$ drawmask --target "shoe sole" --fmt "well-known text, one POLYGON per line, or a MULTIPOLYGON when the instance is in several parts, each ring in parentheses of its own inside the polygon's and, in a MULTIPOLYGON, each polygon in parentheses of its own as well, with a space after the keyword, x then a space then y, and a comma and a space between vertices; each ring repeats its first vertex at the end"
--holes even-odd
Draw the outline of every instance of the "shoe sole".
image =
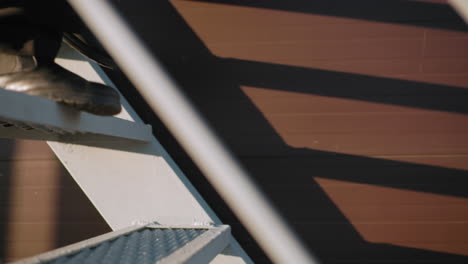
POLYGON ((103 92, 95 91, 88 93, 83 92, 65 91, 62 89, 52 89, 49 87, 34 87, 36 88, 26 91, 27 94, 36 96, 40 96, 71 107, 75 109, 88 112, 97 115, 108 116, 120 113, 121 109, 120 99, 117 92, 103 92))

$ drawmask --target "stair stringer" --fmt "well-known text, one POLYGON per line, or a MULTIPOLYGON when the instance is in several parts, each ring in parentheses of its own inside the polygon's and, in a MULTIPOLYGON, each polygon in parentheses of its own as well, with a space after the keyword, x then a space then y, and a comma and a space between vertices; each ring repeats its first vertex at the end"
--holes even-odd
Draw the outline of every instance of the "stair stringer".
MULTIPOLYGON (((47 141, 49 145, 83 191, 113 230, 121 229, 133 224, 150 223, 155 222, 166 225, 190 225, 223 224, 186 177, 155 137, 148 142, 144 143, 136 141, 125 141, 114 139, 96 141, 91 138, 80 138, 70 143, 64 143, 47 141)), ((59 53, 57 63, 89 80, 104 83, 115 87, 99 66, 83 57, 65 45, 59 53)), ((253 263, 234 238, 231 237, 230 245, 211 263, 253 263)), ((142 124, 143 122, 125 99, 121 97, 124 110, 116 117, 142 124)))

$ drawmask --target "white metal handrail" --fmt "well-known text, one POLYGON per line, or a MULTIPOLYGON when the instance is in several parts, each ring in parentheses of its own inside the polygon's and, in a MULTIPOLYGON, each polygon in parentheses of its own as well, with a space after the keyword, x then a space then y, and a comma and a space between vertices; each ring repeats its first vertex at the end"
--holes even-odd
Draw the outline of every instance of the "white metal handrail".
POLYGON ((126 74, 150 106, 162 120, 188 153, 210 182, 223 198, 271 259, 277 263, 313 263, 317 262, 304 247, 252 182, 247 174, 235 160, 205 123, 197 112, 147 49, 142 44, 108 1, 104 0, 68 0, 74 8, 126 74))
POLYGON ((449 2, 458 13, 464 20, 467 24, 468 22, 468 1, 466 0, 449 0, 449 2))

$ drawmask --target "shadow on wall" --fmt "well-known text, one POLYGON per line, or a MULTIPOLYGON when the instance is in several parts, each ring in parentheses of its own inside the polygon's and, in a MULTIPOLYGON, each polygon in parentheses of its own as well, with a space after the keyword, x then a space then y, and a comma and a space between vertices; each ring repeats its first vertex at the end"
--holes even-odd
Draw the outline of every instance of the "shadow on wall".
MULTIPOLYGON (((356 215, 342 208, 333 189, 343 187, 352 193, 356 185, 346 185, 342 183, 375 185, 384 188, 452 196, 463 199, 468 197, 466 188, 468 172, 464 169, 446 168, 436 165, 424 165, 307 148, 293 147, 287 144, 269 120, 242 90, 243 86, 252 86, 284 91, 400 106, 462 114, 466 114, 468 94, 465 89, 454 87, 343 73, 214 57, 170 3, 157 1, 141 4, 130 2, 114 1, 115 4, 170 73, 216 131, 234 152, 253 177, 311 250, 325 263, 352 261, 360 263, 385 261, 396 262, 467 262, 467 251, 463 249, 453 252, 436 249, 425 250, 425 238, 436 239, 426 243, 437 243, 438 235, 431 225, 418 233, 414 244, 398 246, 398 236, 387 242, 373 238, 378 235, 378 229, 388 229, 390 233, 412 228, 417 222, 394 229, 391 225, 371 225, 366 227, 377 231, 364 234, 362 230, 366 228, 358 225, 350 217, 356 215), (434 236, 423 236, 434 231, 434 236), (352 83, 353 90, 348 89, 352 83)), ((447 7, 426 3, 406 1, 361 1, 329 1, 321 3, 306 1, 251 1, 247 2, 229 1, 234 4, 348 17, 461 30, 465 28, 447 7), (382 14, 374 13, 377 2, 382 14), (393 13, 396 8, 401 12, 393 13)), ((162 131, 160 122, 142 102, 140 97, 117 73, 108 72, 144 120, 159 128, 155 133, 163 142, 196 187, 210 203, 223 221, 233 227, 233 233, 253 259, 259 263, 269 262, 250 237, 197 170, 180 150, 169 134, 162 131)), ((384 202, 361 206, 362 213, 356 213, 361 217, 376 209, 388 207, 384 202)), ((455 227, 456 232, 466 233, 467 227, 455 227)), ((386 198, 392 202, 392 192, 387 192, 386 198)), ((464 213, 457 216, 465 220, 468 216, 464 213)), ((428 214, 426 219, 437 216, 428 214)), ((357 202, 369 200, 372 196, 357 202)))
POLYGON ((12 261, 28 257, 108 232, 111 230, 84 194, 54 155, 45 142, 41 141, 21 140, 0 140, 0 183, 1 189, 0 198, 1 212, 0 216, 1 246, 0 263, 12 261))
POLYGON ((8 208, 9 200, 9 188, 11 180, 11 158, 14 152, 15 142, 12 140, 0 139, 0 203, 0 263, 4 263, 6 260, 8 241, 6 240, 8 237, 8 230, 9 212, 8 208))
POLYGON ((417 82, 355 74, 282 65, 231 59, 221 59, 219 65, 223 65, 225 71, 235 76, 237 83, 242 86, 260 87, 284 91, 355 100, 401 106, 457 113, 468 114, 468 106, 466 102, 468 92, 466 88, 417 82))
POLYGON ((255 0, 251 1, 235 0, 192 0, 194 1, 260 8, 305 13, 328 16, 343 17, 381 22, 394 23, 453 30, 467 31, 468 28, 464 22, 448 4, 441 1, 443 3, 436 3, 428 1, 408 0, 381 0, 377 1, 369 0, 355 0, 351 1, 343 0, 316 1, 300 0, 283 1, 277 0, 269 1, 255 0))
POLYGON ((59 193, 55 205, 57 209, 56 217, 55 244, 56 248, 61 247, 87 239, 112 231, 110 227, 99 213, 85 194, 61 163, 57 159, 57 168, 59 175, 58 181, 60 186, 59 193))

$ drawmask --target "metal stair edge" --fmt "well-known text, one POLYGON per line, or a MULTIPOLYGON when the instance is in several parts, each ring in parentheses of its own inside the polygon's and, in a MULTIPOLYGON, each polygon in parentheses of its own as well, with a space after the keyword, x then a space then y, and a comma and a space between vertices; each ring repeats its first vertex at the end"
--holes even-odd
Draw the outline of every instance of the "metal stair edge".
POLYGON ((53 260, 63 256, 68 255, 74 254, 82 250, 95 246, 99 244, 116 238, 123 235, 145 228, 145 225, 134 225, 120 230, 114 231, 107 233, 91 238, 72 244, 59 248, 37 255, 27 258, 12 262, 9 264, 28 264, 41 263, 53 260))
POLYGON ((226 248, 229 244, 231 235, 229 225, 223 225, 216 228, 212 228, 186 245, 165 258, 157 262, 159 264, 171 264, 176 263, 193 264, 208 263, 226 248))
POLYGON ((0 131, 0 137, 15 137, 15 132, 6 133, 6 129, 23 128, 23 132, 18 134, 18 137, 47 140, 51 138, 66 139, 72 139, 77 135, 90 134, 104 136, 108 136, 115 140, 116 138, 148 142, 152 137, 152 130, 150 125, 130 121, 115 117, 108 117, 98 116, 78 111, 44 98, 6 90, 0 88, 0 119, 2 127, 0 131), (41 133, 45 135, 42 138, 41 133))

